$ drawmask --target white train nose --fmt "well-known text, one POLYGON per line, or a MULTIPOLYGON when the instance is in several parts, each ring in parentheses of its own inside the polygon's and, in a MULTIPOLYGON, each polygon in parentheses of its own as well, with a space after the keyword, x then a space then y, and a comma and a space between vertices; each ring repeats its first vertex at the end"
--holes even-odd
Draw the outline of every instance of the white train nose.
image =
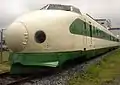
POLYGON ((28 34, 26 26, 25 27, 24 23, 22 23, 16 22, 18 23, 14 23, 9 26, 5 32, 5 38, 7 45, 11 50, 15 52, 19 52, 23 50, 24 50, 25 46, 27 45, 28 39, 28 34))

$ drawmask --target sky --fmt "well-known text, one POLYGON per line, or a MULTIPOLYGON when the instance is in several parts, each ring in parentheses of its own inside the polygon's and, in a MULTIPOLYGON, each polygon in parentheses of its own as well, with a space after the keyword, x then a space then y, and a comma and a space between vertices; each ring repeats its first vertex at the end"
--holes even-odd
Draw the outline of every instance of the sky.
POLYGON ((94 18, 99 18, 110 19, 112 23, 112 27, 120 27, 120 1, 118 0, 0 0, 0 28, 5 28, 11 24, 16 18, 23 14, 33 10, 39 9, 45 5, 46 4, 63 4, 72 5, 78 8, 79 8, 82 13, 87 13, 93 17, 94 18))

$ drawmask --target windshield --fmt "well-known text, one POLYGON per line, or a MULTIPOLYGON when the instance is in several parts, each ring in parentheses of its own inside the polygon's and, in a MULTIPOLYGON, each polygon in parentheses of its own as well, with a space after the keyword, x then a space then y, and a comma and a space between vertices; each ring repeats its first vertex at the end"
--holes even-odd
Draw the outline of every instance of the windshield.
POLYGON ((65 5, 55 4, 49 4, 40 9, 41 10, 61 10, 70 11, 78 13, 80 13, 80 10, 79 9, 69 5, 65 5))
POLYGON ((48 9, 54 9, 61 10, 70 11, 70 9, 71 11, 70 6, 60 5, 56 5, 52 4, 50 5, 49 5, 48 9))

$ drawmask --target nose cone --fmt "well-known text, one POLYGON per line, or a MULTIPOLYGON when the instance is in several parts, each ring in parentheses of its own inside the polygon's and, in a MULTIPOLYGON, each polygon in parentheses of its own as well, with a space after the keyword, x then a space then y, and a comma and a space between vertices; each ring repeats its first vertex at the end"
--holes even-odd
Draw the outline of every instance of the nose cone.
POLYGON ((24 49, 27 44, 28 39, 28 35, 27 28, 23 25, 25 24, 21 23, 17 22, 18 23, 14 23, 9 26, 5 32, 5 39, 8 46, 11 50, 15 52, 19 52, 23 50, 24 50, 24 49))

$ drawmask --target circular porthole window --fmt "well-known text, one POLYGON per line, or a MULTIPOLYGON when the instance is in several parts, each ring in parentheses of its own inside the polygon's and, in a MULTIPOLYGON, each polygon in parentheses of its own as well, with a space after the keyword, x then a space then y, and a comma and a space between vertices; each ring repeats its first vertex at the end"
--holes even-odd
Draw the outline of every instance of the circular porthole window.
POLYGON ((44 32, 42 31, 37 31, 35 34, 35 39, 37 43, 42 43, 46 40, 46 36, 44 32))

